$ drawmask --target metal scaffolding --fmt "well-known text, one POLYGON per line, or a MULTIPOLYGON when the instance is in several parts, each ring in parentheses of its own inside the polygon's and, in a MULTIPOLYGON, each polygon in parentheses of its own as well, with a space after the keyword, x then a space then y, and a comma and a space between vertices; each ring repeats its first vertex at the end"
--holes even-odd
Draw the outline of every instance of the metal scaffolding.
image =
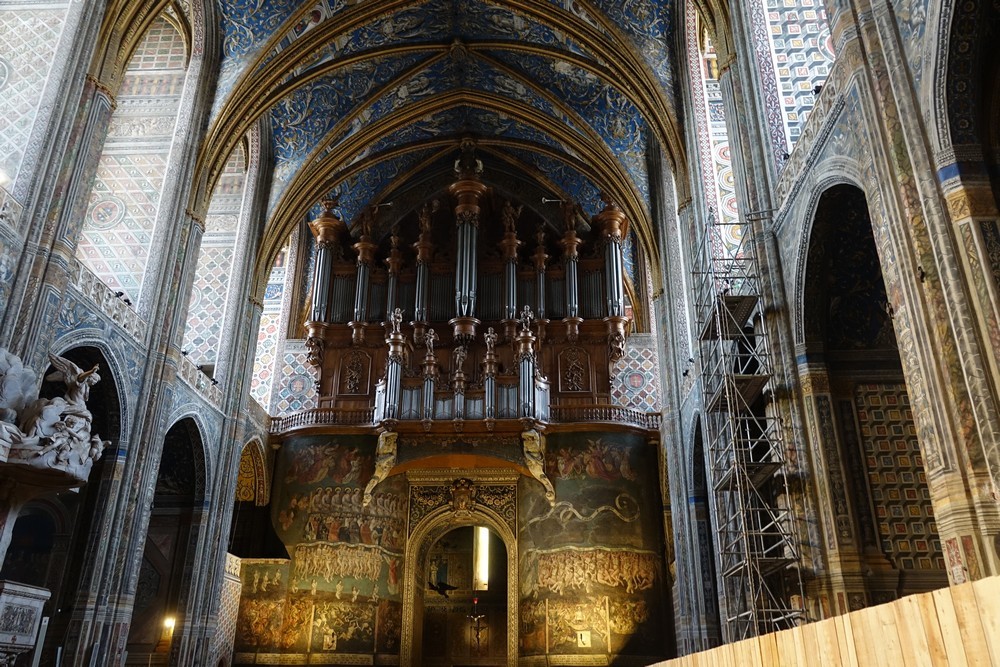
POLYGON ((722 595, 720 609, 726 643, 791 627, 801 620, 802 583, 799 568, 799 550, 790 504, 782 431, 769 395, 772 368, 766 331, 762 324, 760 280, 751 228, 744 222, 725 223, 713 219, 707 229, 695 279, 697 318, 701 356, 700 371, 706 413, 705 426, 714 502, 715 547, 722 595))

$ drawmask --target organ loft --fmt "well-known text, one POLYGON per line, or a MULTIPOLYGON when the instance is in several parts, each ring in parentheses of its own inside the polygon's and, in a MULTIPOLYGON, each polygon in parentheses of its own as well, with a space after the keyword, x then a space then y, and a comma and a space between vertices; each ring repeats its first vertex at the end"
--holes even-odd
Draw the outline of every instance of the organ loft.
POLYGON ((74 666, 390 665, 400 667, 482 667, 1000 664, 1000 94, 1000 8, 977 0, 387 0, 373 3, 324 0, 0 0, 0 664, 74 666))

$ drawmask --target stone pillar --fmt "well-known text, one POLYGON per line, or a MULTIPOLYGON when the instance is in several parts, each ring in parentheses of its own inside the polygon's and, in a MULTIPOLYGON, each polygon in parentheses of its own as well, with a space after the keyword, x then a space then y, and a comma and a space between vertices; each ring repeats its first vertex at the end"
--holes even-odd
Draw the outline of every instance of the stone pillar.
POLYGON ((462 140, 462 155, 456 164, 457 181, 450 186, 449 191, 456 199, 455 214, 457 230, 457 241, 455 291, 455 317, 449 322, 454 328, 454 336, 456 343, 473 340, 479 322, 476 318, 476 295, 478 276, 478 230, 480 219, 480 200, 488 188, 479 179, 483 165, 474 155, 475 144, 470 140, 462 140))
POLYGON ((315 365, 321 366, 325 335, 325 325, 330 319, 330 295, 333 265, 340 235, 347 228, 335 210, 339 202, 335 198, 322 201, 323 211, 321 215, 308 223, 314 235, 317 245, 313 274, 312 293, 312 302, 309 321, 305 323, 306 329, 306 343, 309 353, 309 361, 315 365))
POLYGON ((609 360, 612 364, 622 358, 625 351, 626 327, 629 321, 625 315, 623 242, 628 230, 628 222, 624 214, 618 206, 605 196, 603 200, 605 204, 604 209, 596 216, 595 221, 600 226, 605 252, 605 276, 607 307, 605 322, 607 326, 609 353, 609 360))
POLYGON ((579 326, 583 320, 579 315, 578 248, 582 242, 576 234, 577 207, 566 203, 563 208, 565 229, 563 237, 559 242, 564 251, 563 258, 565 270, 565 311, 566 315, 563 320, 566 327, 567 340, 575 343, 579 335, 579 326))

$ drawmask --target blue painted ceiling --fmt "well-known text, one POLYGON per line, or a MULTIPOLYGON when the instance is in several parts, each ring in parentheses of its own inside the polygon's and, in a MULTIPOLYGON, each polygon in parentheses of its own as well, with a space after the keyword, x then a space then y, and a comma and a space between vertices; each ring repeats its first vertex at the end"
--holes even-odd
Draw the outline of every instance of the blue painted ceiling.
POLYGON ((340 194, 342 216, 350 222, 366 207, 420 180, 420 170, 453 159, 461 137, 474 136, 487 171, 492 164, 541 185, 555 198, 574 200, 590 214, 597 210, 602 189, 630 198, 649 211, 646 144, 663 122, 661 109, 674 109, 674 71, 672 45, 673 0, 385 0, 373 4, 349 0, 220 0, 223 60, 213 121, 224 128, 228 100, 244 98, 258 88, 279 92, 266 105, 276 169, 269 206, 273 212, 296 197, 314 202, 331 190, 340 194))

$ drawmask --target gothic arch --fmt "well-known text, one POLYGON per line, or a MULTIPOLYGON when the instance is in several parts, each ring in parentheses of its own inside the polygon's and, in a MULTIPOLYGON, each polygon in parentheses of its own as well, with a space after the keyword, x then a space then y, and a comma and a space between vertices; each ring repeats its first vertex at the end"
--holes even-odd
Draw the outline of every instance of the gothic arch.
POLYGON ((264 446, 259 438, 254 437, 243 446, 240 457, 237 484, 235 498, 235 502, 253 502, 258 506, 266 506, 270 501, 270 491, 271 483, 267 463, 267 458, 264 446))
MULTIPOLYGON (((461 515, 448 506, 438 508, 421 519, 413 529, 407 540, 404 557, 403 600, 403 616, 400 664, 413 665, 419 657, 421 637, 415 625, 415 607, 421 602, 426 588, 423 584, 423 575, 426 571, 428 554, 434 543, 452 529, 472 525, 486 525, 502 539, 507 551, 508 580, 507 599, 507 667, 515 667, 518 662, 518 573, 517 538, 503 517, 492 509, 479 504, 468 515, 461 515)), ((461 477, 461 471, 455 471, 456 477, 461 477)))

